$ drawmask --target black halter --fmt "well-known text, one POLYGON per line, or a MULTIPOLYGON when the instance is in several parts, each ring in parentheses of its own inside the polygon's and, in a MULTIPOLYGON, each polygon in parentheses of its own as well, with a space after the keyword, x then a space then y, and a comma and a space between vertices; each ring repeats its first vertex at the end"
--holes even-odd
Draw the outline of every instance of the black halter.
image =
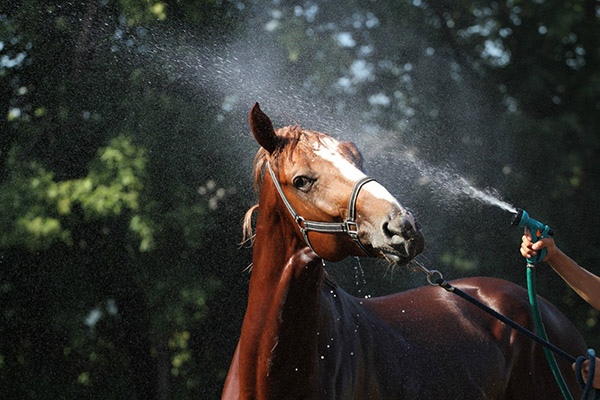
POLYGON ((324 222, 308 221, 297 213, 284 194, 279 182, 268 162, 267 163, 267 168, 278 192, 288 210, 297 224, 307 244, 312 251, 317 254, 311 244, 307 233, 311 231, 323 233, 347 233, 364 253, 368 256, 372 256, 360 241, 358 233, 358 226, 356 220, 356 204, 359 192, 364 185, 369 182, 375 179, 368 177, 362 178, 355 183, 350 198, 348 208, 348 218, 343 222, 334 223, 328 222, 324 222))

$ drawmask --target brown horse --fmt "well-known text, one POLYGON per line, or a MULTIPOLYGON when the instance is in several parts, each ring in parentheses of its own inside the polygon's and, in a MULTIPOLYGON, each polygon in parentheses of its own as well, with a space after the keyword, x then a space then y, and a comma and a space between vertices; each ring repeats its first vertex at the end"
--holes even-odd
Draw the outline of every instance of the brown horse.
MULTIPOLYGON (((327 135, 295 127, 274 130, 270 120, 255 103, 250 115, 251 130, 261 147, 255 162, 255 186, 260 195, 248 303, 240 337, 224 388, 223 399, 562 399, 540 347, 460 298, 439 288, 430 286, 379 298, 363 299, 352 297, 330 281, 324 271, 322 259, 336 261, 353 254, 383 257, 398 265, 404 265, 423 250, 424 242, 416 220, 379 183, 364 178, 361 155, 352 143, 341 143, 327 135)), ((532 330, 532 319, 525 289, 506 281, 488 278, 469 278, 451 283, 532 330)), ((549 303, 541 299, 540 304, 550 341, 572 354, 584 354, 585 345, 581 336, 567 318, 549 303)), ((559 359, 559 364, 573 394, 581 396, 569 364, 559 359)))

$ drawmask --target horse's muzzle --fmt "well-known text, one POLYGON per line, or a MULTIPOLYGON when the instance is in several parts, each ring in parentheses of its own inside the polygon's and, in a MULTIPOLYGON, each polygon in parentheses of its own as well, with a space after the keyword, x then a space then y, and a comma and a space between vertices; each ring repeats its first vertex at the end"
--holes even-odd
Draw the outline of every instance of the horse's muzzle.
POLYGON ((425 242, 418 223, 410 213, 406 212, 407 213, 397 214, 382 224, 382 229, 386 244, 380 250, 389 258, 397 264, 405 264, 409 262, 417 255, 423 251, 425 242))

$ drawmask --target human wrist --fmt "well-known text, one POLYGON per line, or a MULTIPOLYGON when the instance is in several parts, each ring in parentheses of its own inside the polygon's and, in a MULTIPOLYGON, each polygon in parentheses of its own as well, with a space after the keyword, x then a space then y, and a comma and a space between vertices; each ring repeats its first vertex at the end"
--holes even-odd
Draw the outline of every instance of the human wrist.
POLYGON ((545 261, 549 264, 558 272, 562 270, 569 269, 568 267, 574 263, 563 251, 555 247, 551 252, 549 251, 545 261))
POLYGON ((561 263, 568 258, 558 247, 554 246, 548 246, 547 248, 546 246, 547 254, 544 260, 544 261, 554 266, 554 264, 559 264, 561 263))

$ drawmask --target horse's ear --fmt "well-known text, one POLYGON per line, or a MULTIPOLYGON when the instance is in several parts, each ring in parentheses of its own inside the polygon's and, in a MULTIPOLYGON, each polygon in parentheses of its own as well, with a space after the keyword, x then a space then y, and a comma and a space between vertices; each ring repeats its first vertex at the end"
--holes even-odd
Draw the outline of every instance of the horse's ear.
POLYGON ((362 170, 363 168, 364 160, 362 155, 355 144, 351 142, 342 142, 339 146, 340 151, 351 161, 356 165, 362 170))
POLYGON ((277 146, 279 139, 275 132, 271 121, 266 114, 263 113, 259 106, 258 102, 256 102, 251 110, 249 118, 251 129, 257 142, 266 150, 271 154, 277 146))

